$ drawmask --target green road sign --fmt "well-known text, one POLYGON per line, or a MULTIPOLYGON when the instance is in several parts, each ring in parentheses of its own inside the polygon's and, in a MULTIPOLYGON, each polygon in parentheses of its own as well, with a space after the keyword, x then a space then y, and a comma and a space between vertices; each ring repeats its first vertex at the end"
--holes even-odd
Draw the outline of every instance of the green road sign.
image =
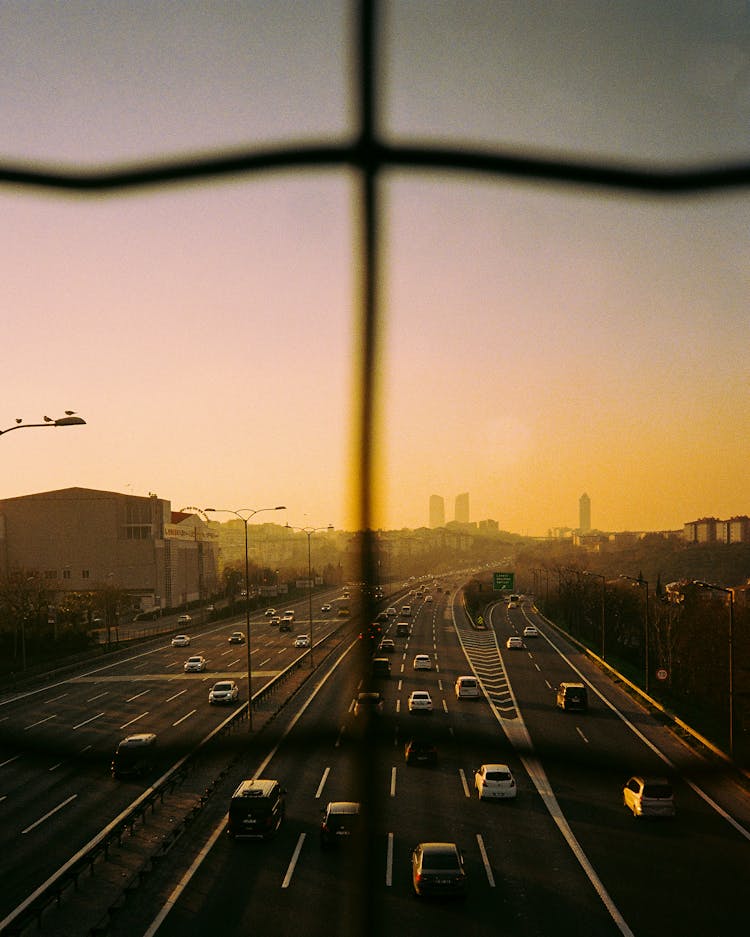
POLYGON ((514 587, 514 572, 495 572, 493 575, 493 589, 496 591, 503 591, 501 590, 513 591, 514 587))

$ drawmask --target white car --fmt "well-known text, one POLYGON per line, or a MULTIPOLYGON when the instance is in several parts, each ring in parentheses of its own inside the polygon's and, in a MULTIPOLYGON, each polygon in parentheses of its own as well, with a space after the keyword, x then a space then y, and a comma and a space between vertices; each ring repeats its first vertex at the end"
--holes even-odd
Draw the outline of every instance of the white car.
POLYGON ((267 608, 263 614, 267 617, 271 617, 276 615, 277 613, 275 609, 273 608, 267 608))
POLYGON ((190 646, 191 640, 189 636, 185 634, 176 635, 172 638, 171 645, 174 647, 179 647, 190 646))
POLYGON ((409 697, 407 704, 409 712, 421 711, 426 712, 431 712, 433 708, 433 703, 429 692, 418 690, 412 692, 409 697))
POLYGON ((507 639, 506 644, 506 649, 524 649, 525 645, 521 637, 517 636, 512 636, 507 639))
POLYGON ((245 636, 243 632, 239 631, 235 631, 230 634, 228 641, 231 644, 245 644, 245 636))
POLYGON ((300 634, 295 637, 294 643, 294 647, 299 648, 305 648, 310 646, 309 635, 305 634, 300 634))
POLYGON ((533 625, 527 625, 523 630, 523 637, 538 637, 539 633, 538 629, 533 625))
POLYGON ((386 610, 386 614, 389 618, 393 618, 397 617, 398 613, 395 607, 388 607, 386 610))
POLYGON ((228 680, 216 682, 209 692, 208 698, 209 704, 215 704, 232 703, 237 701, 239 697, 239 687, 234 681, 228 680))
POLYGON ((177 622, 179 624, 191 624, 192 620, 191 616, 187 614, 183 614, 178 617, 177 622))
POLYGON ((483 764, 474 774, 474 785, 480 800, 489 799, 502 799, 515 798, 517 794, 517 787, 511 771, 507 764, 483 764))
POLYGON ((413 670, 432 670, 432 661, 428 654, 417 654, 413 660, 413 670))
POLYGON ((203 656, 198 655, 188 658, 184 665, 184 672, 201 672, 206 670, 207 662, 203 656))
POLYGON ((328 603, 327 603, 322 606, 321 607, 321 613, 328 613, 332 611, 332 606, 328 603))

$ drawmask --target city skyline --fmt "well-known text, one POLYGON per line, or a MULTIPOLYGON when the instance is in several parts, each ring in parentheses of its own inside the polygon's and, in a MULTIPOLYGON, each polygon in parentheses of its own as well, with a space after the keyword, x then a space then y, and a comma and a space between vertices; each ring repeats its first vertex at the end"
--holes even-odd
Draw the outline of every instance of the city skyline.
MULTIPOLYGON (((471 491, 471 513, 526 536, 577 525, 581 478, 595 502, 598 530, 678 530, 690 517, 741 515, 748 497, 745 446, 750 427, 742 354, 749 291, 747 201, 745 190, 673 199, 558 184, 456 173, 388 171, 381 175, 381 304, 373 527, 422 527, 425 490, 471 491)), ((323 167, 83 197, 9 185, 2 188, 4 269, 0 298, 8 320, 2 429, 76 410, 86 426, 3 435, 0 495, 5 498, 75 486, 163 496, 174 504, 256 508, 285 503, 290 524, 355 528, 358 452, 356 367, 361 350, 358 188, 353 172, 323 167)), ((535 7, 396 0, 382 21, 378 123, 388 141, 435 141, 493 151, 638 167, 725 165, 746 157, 747 38, 742 12, 725 7, 706 18, 695 4, 680 11, 635 1, 625 16, 583 1, 540 14, 535 7)), ((350 46, 352 19, 347 3, 247 5, 232 11, 199 3, 95 6, 73 0, 0 9, 0 74, 8 91, 1 119, 3 164, 80 170, 300 142, 334 143, 355 137, 350 46)))

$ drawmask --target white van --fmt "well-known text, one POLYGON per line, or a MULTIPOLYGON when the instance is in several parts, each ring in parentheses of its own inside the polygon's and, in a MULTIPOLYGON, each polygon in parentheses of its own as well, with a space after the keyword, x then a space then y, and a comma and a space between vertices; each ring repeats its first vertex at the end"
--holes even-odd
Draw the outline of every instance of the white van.
POLYGON ((455 692, 456 698, 478 698, 481 694, 479 683, 475 676, 468 675, 458 676, 455 682, 455 692))

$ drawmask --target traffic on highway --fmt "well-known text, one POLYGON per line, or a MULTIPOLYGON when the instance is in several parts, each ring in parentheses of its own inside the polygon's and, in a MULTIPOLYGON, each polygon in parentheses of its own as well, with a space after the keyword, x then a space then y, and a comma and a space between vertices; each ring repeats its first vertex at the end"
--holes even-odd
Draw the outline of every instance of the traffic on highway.
MULTIPOLYGON (((209 932, 218 924, 228 934, 455 933, 457 928, 474 933, 538 934, 577 933, 639 935, 724 933, 720 922, 737 916, 750 842, 750 808, 746 794, 599 669, 540 616, 531 598, 492 604, 487 627, 476 628, 452 589, 408 595, 409 618, 384 614, 366 649, 361 624, 347 621, 345 635, 315 668, 315 677, 296 689, 275 734, 261 732, 244 754, 233 752, 232 769, 205 809, 201 830, 180 840, 159 875, 144 880, 137 902, 127 902, 118 917, 122 932, 165 935, 209 932), (558 700, 561 684, 586 689, 586 707, 567 707, 558 700), (230 806, 237 798, 250 822, 231 831, 230 806), (372 657, 391 662, 384 671, 371 668, 372 657), (377 706, 356 705, 362 695, 376 697, 377 706), (700 869, 701 888, 690 887, 700 869), (511 636, 523 647, 507 648, 511 636)), ((182 753, 212 730, 246 699, 245 649, 232 644, 227 626, 190 636, 190 648, 160 647, 3 703, 6 740, 11 723, 23 754, 8 749, 3 758, 5 914, 28 895, 30 877, 13 872, 23 862, 39 882, 182 753), (108 765, 119 736, 155 734, 153 761, 135 776, 113 781, 108 765), (229 682, 241 693, 225 707, 209 705, 211 688, 229 682), (185 673, 184 662, 195 655, 205 659, 205 669, 185 673)), ((258 687, 306 650, 261 614, 253 619, 253 682, 258 687)), ((315 621, 315 643, 343 625, 328 612, 315 621)))

